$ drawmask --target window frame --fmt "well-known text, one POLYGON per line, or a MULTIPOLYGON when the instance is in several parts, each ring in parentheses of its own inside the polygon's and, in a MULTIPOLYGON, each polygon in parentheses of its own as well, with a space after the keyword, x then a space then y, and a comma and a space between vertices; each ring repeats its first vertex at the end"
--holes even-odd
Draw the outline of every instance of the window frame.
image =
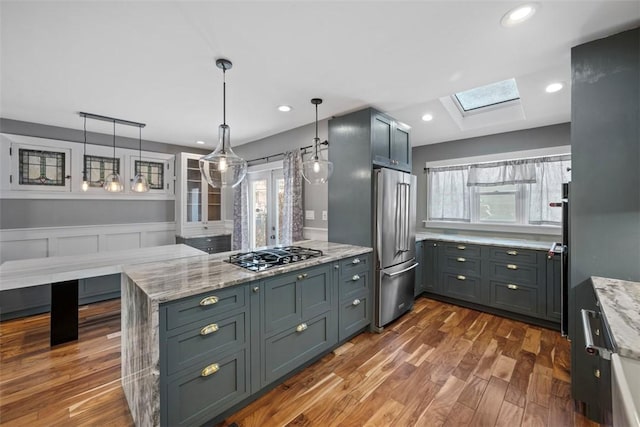
POLYGON ((71 165, 72 161, 71 156, 71 149, 59 147, 53 147, 45 145, 39 145, 24 143, 12 143, 11 146, 12 153, 11 162, 12 177, 10 182, 12 190, 50 192, 67 192, 71 191, 71 185, 73 177, 71 175, 71 165), (64 153, 64 185, 52 185, 20 184, 20 150, 29 150, 53 152, 64 153))

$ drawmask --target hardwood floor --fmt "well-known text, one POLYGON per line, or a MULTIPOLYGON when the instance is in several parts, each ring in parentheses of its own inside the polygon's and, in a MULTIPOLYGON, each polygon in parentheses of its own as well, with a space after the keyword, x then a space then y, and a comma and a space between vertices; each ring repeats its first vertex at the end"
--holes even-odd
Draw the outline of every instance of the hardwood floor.
MULTIPOLYGON (((330 426, 433 426, 437 425, 508 426, 596 426, 574 410, 570 395, 570 345, 556 332, 465 308, 420 298, 412 311, 379 334, 365 333, 354 338, 224 421, 219 426, 330 426)), ((0 323, 0 425, 61 426, 93 425, 129 426, 132 422, 120 383, 120 300, 85 306, 80 312, 80 341, 49 349, 48 314, 0 323)))

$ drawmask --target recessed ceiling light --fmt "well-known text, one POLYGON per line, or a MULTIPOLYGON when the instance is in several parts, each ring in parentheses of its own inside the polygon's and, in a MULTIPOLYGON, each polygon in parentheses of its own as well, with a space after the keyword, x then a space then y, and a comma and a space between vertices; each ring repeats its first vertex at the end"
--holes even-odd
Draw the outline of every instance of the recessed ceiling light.
POLYGON ((501 25, 505 27, 511 27, 521 23, 531 18, 535 13, 538 7, 538 5, 534 3, 529 3, 517 7, 510 10, 502 17, 501 21, 501 25))
POLYGON ((563 89, 563 84, 559 82, 555 82, 548 85, 545 90, 548 93, 554 93, 559 91, 563 89))
POLYGON ((205 142, 201 140, 199 140, 195 142, 197 143, 195 144, 204 145, 205 143, 205 142))
POLYGON ((431 114, 426 114, 422 116, 422 120, 427 122, 433 120, 433 115, 431 114))
POLYGON ((279 107, 278 105, 278 110, 282 112, 288 112, 292 110, 292 107, 288 105, 280 105, 279 107))

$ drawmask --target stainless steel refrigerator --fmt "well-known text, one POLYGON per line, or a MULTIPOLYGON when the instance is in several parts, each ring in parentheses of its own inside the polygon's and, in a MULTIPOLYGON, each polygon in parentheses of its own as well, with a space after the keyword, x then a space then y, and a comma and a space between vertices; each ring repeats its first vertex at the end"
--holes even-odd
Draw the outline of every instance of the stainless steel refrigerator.
POLYGON ((416 186, 416 176, 404 172, 383 168, 375 170, 375 181, 374 252, 376 270, 375 297, 375 327, 380 329, 412 308, 414 299, 415 269, 418 265, 415 256, 416 186))

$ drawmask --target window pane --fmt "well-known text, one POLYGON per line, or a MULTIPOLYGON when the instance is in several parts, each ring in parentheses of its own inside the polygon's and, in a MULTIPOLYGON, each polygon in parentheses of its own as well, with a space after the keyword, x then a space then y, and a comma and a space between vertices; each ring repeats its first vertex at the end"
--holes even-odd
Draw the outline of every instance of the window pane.
POLYGON ((516 185, 506 185, 504 186, 487 187, 479 189, 479 210, 478 215, 480 221, 499 222, 516 222, 516 185))
POLYGON ((136 160, 135 163, 135 175, 142 173, 147 180, 150 189, 159 190, 163 190, 164 184, 164 164, 159 162, 144 161, 136 160))
POLYGON ((468 111, 519 99, 519 94, 515 79, 510 79, 498 82, 475 88, 465 91, 456 93, 455 96, 464 111, 468 111))
POLYGON ((58 152, 39 150, 19 149, 19 184, 24 185, 65 186, 65 154, 62 152, 58 152))
POLYGON ((254 236, 253 247, 266 246, 267 244, 268 227, 267 220, 267 180, 256 180, 251 183, 252 198, 253 204, 251 208, 254 236))
POLYGON ((85 155, 84 158, 84 167, 88 177, 90 187, 102 187, 103 184, 106 177, 114 172, 120 174, 120 165, 119 160, 117 157, 114 164, 114 158, 108 157, 85 155))

